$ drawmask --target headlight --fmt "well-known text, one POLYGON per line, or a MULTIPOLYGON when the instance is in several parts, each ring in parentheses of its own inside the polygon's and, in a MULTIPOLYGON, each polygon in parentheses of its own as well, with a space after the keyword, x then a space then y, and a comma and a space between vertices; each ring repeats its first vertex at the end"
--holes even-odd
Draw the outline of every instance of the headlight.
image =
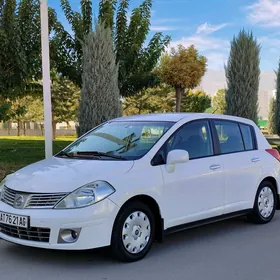
POLYGON ((2 191, 5 185, 6 179, 4 179, 0 184, 0 200, 1 198, 2 191))
POLYGON ((54 207, 57 209, 70 209, 86 207, 99 202, 103 200, 115 192, 115 189, 108 183, 104 181, 96 181, 92 183, 90 183, 78 189, 71 193, 61 201, 54 207))

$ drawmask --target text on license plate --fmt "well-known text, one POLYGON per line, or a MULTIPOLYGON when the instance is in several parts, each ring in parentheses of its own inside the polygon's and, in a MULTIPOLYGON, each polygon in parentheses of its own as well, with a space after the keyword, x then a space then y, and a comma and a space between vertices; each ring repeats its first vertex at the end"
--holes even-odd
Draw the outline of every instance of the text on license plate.
POLYGON ((28 228, 28 217, 26 216, 21 216, 7 213, 1 212, 0 213, 0 223, 8 225, 10 225, 23 228, 28 228))

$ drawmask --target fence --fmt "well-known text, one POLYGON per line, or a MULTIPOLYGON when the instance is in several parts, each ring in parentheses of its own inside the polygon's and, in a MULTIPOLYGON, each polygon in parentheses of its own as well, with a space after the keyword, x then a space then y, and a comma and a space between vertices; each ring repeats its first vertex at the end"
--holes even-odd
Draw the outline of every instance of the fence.
POLYGON ((276 146, 280 146, 280 138, 277 136, 266 136, 267 141, 271 144, 270 145, 276 146))
MULTIPOLYGON (((56 136, 72 136, 76 135, 76 130, 74 129, 57 129, 56 132, 56 136)), ((43 135, 43 131, 39 129, 26 129, 25 134, 27 136, 41 136, 43 135)), ((8 129, 0 129, 0 136, 8 136, 9 134, 8 129)), ((11 129, 10 132, 10 136, 17 136, 17 129, 11 129)), ((23 135, 23 131, 21 131, 21 135, 23 135)))

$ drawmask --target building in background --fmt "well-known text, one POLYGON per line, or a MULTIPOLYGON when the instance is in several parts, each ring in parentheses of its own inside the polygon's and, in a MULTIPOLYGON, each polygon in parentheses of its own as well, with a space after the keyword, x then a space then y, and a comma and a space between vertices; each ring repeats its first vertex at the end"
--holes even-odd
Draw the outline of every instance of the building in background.
POLYGON ((269 105, 270 101, 273 96, 273 91, 269 90, 265 90, 261 89, 262 90, 259 90, 258 98, 259 104, 259 118, 263 119, 264 120, 268 120, 269 109, 269 105))
MULTIPOLYGON (((259 93, 259 117, 264 120, 268 120, 269 104, 270 100, 273 95, 275 87, 275 73, 272 71, 262 71, 260 76, 259 93)), ((223 89, 227 87, 226 77, 224 71, 213 70, 209 69, 206 73, 202 80, 200 87, 211 96, 214 96, 219 89, 223 89)))

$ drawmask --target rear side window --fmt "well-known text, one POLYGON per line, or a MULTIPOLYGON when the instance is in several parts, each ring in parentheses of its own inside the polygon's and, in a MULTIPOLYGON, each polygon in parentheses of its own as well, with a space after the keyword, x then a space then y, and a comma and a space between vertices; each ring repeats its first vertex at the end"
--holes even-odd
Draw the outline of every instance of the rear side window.
POLYGON ((251 127, 249 125, 241 124, 240 123, 240 127, 244 143, 245 147, 245 148, 247 151, 252 150, 254 150, 254 144, 252 134, 251 127))
POLYGON ((218 136, 220 144, 222 154, 241 152, 245 150, 244 147, 241 131, 239 127, 239 124, 234 122, 228 121, 214 121, 215 126, 218 136))

